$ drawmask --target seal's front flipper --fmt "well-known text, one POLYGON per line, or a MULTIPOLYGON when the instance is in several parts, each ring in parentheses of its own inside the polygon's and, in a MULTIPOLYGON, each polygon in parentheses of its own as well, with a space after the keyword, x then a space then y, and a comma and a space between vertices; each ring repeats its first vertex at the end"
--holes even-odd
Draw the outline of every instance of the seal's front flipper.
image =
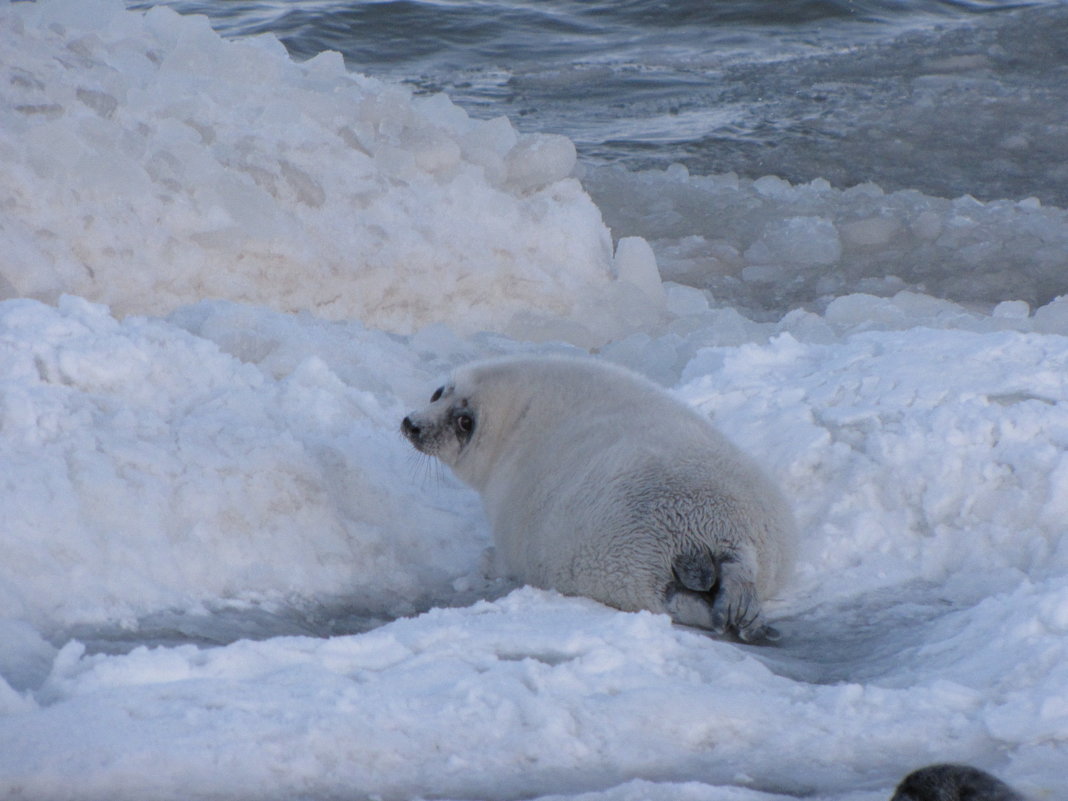
POLYGON ((509 573, 500 553, 494 546, 489 546, 483 550, 479 563, 479 570, 483 578, 492 581, 512 578, 509 573))
POLYGON ((665 610, 676 624, 707 630, 712 629, 712 607, 708 600, 707 594, 699 594, 678 587, 666 600, 665 610))

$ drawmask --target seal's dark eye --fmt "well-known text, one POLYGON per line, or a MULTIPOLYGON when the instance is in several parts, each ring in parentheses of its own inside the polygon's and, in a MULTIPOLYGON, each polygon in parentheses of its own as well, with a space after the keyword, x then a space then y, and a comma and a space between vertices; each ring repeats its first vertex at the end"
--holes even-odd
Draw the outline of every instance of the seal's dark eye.
POLYGON ((454 424, 458 432, 462 434, 470 434, 474 428, 474 418, 467 414, 460 414, 456 416, 454 424))
POLYGON ((444 387, 440 387, 435 390, 431 397, 430 402, 432 403, 438 401, 442 395, 444 387))

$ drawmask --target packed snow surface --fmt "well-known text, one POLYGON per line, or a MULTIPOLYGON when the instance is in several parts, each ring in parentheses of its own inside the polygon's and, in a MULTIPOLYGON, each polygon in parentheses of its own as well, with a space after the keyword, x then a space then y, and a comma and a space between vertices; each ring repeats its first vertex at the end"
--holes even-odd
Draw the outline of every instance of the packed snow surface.
POLYGON ((0 797, 39 800, 406 798, 767 801, 797 797, 877 801, 908 771, 934 761, 964 761, 994 772, 1037 801, 1068 798, 1068 300, 1045 297, 1043 279, 1065 256, 1065 212, 1030 201, 989 203, 729 176, 595 174, 587 181, 598 198, 616 197, 612 235, 573 170, 574 150, 560 137, 518 136, 506 120, 475 122, 450 103, 350 74, 329 54, 298 66, 274 40, 224 42, 201 20, 88 0, 0 5, 0 268, 5 296, 0 318, 0 797), (797 575, 768 610, 784 641, 767 649, 720 642, 647 613, 635 614, 483 577, 482 559, 491 538, 476 495, 409 448, 397 426, 453 366, 477 357, 525 352, 586 353, 645 372, 709 416, 784 486, 803 531, 797 575), (924 289, 963 280, 971 264, 982 298, 924 289), (725 304, 732 281, 768 287, 725 304), (715 265, 685 248, 716 244, 715 265))

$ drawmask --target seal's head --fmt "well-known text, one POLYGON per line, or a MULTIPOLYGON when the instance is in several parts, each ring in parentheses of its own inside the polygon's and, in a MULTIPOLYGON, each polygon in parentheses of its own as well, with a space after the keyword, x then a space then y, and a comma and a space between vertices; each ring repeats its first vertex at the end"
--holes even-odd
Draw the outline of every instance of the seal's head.
POLYGON ((457 393, 455 383, 450 383, 436 389, 432 395, 428 406, 405 417, 401 425, 402 432, 417 450, 437 458, 449 465, 454 467, 474 436, 477 425, 477 414, 470 399, 457 393))
POLYGON ((521 356, 485 360, 458 367, 431 396, 429 404, 403 418, 400 429, 415 448, 444 462, 462 480, 481 492, 510 464, 544 458, 543 470, 556 475, 555 465, 569 459, 586 464, 612 448, 636 426, 643 430, 642 437, 659 442, 665 422, 681 417, 684 423, 666 423, 669 427, 681 425, 706 429, 707 421, 651 383, 620 368, 589 359, 521 356))
POLYGON ((428 405, 407 415, 401 423, 401 431, 417 450, 441 460, 462 480, 481 491, 500 466, 501 459, 522 458, 525 449, 514 443, 515 438, 539 438, 548 427, 547 420, 557 420, 574 405, 573 399, 561 390, 551 390, 560 383, 552 376, 542 376, 539 371, 566 369, 570 360, 504 359, 477 362, 457 368, 445 382, 433 392, 428 405))

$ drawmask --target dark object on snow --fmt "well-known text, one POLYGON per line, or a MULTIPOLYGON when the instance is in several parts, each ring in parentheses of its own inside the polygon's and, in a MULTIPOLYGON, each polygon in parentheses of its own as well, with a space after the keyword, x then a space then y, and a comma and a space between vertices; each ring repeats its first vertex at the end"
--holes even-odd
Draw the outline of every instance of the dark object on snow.
POLYGON ((1024 797, 1003 782, 983 771, 967 765, 939 764, 925 767, 912 772, 899 785, 890 801, 1027 801, 1024 797))

